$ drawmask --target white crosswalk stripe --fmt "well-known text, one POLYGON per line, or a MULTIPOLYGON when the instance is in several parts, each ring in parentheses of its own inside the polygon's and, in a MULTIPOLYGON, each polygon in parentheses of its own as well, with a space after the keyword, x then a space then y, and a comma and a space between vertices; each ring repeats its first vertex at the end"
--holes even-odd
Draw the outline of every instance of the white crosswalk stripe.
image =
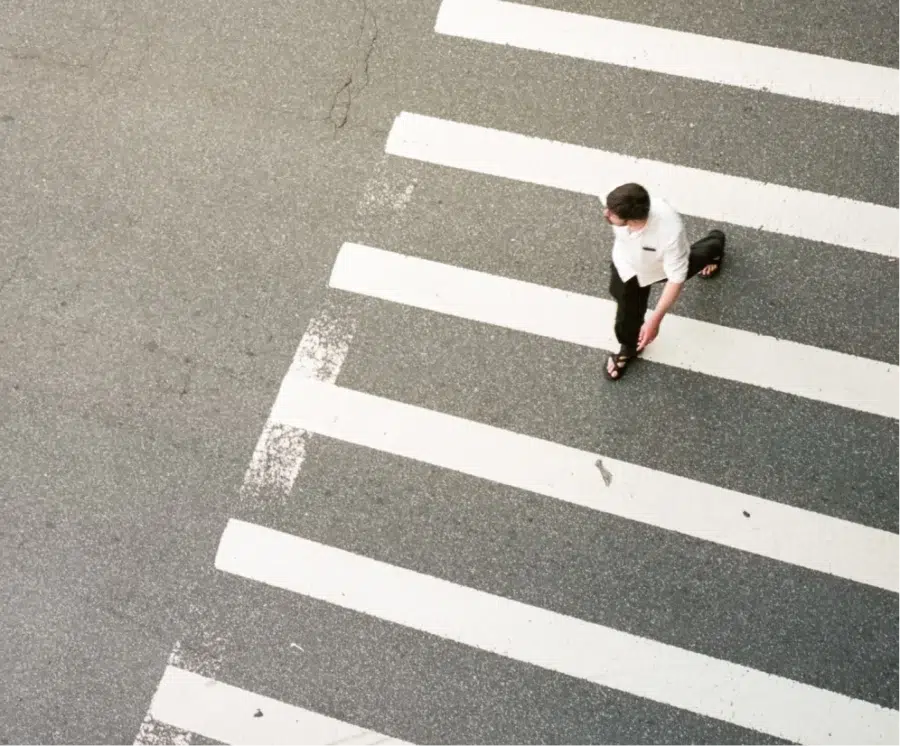
POLYGON ((895 115, 900 97, 900 77, 895 69, 647 26, 499 0, 444 0, 434 28, 438 33, 573 57, 775 93, 895 115))
POLYGON ((446 468, 703 539, 898 592, 898 568, 893 560, 900 550, 897 535, 717 487, 485 425, 299 377, 283 387, 270 415, 275 422, 446 468))
POLYGON ((652 192, 671 194, 671 205, 684 214, 827 243, 897 258, 900 238, 897 209, 734 176, 592 149, 403 111, 398 115, 388 137, 387 153, 437 164, 601 197, 619 184, 637 180, 652 192))
MULTIPOLYGON (((243 484, 249 515, 269 494, 291 529, 236 515, 225 526, 213 563, 225 581, 278 605, 309 599, 324 604, 354 629, 372 624, 422 636, 424 645, 474 657, 480 667, 527 666, 626 696, 667 723, 691 716, 725 728, 732 739, 774 738, 803 743, 896 743, 900 737, 900 714, 895 707, 897 669, 881 659, 895 647, 900 536, 837 486, 824 485, 820 502, 753 483, 753 475, 731 477, 748 490, 685 476, 668 468, 504 427, 337 382, 373 362, 356 349, 369 320, 359 308, 396 314, 396 337, 406 339, 403 319, 427 317, 464 329, 491 327, 534 345, 564 344, 572 355, 615 349, 612 300, 512 276, 520 272, 487 272, 416 255, 418 238, 399 235, 397 246, 366 236, 347 237, 337 254, 327 288, 329 311, 312 321, 279 388, 243 484), (451 581, 450 558, 402 546, 424 542, 396 516, 397 536, 361 538, 351 515, 333 544, 302 536, 313 495, 293 506, 289 497, 316 438, 348 448, 365 460, 385 456, 425 468, 423 480, 447 473, 514 495, 538 515, 570 510, 580 524, 618 519, 621 525, 688 550, 712 567, 700 595, 712 610, 721 566, 739 565, 736 578, 765 577, 788 597, 765 629, 747 627, 736 610, 705 611, 710 630, 698 622, 664 642, 660 627, 602 623, 566 611, 536 588, 528 599, 483 590, 496 580, 469 566, 470 582, 451 581), (790 595, 810 587, 809 597, 865 618, 868 632, 852 630, 859 659, 833 664, 786 655, 793 641, 776 626, 788 613, 817 614, 790 595), (747 637, 771 640, 772 654, 715 647, 721 625, 739 626, 747 637), (369 557, 355 546, 398 551, 407 564, 369 557), (854 677, 871 675, 865 686, 855 688, 854 677)), ((451 172, 585 195, 599 199, 619 183, 635 181, 665 195, 684 215, 751 232, 760 243, 781 235, 826 246, 889 287, 885 261, 895 274, 900 237, 897 208, 799 188, 786 170, 782 183, 771 183, 618 153, 427 114, 399 105, 383 148, 392 161, 439 181, 451 172)), ((897 69, 499 0, 442 0, 433 31, 449 43, 476 43, 576 61, 603 75, 602 64, 703 81, 711 88, 728 87, 796 99, 797 105, 838 107, 860 117, 898 115, 897 69)), ((879 454, 896 451, 896 422, 900 414, 900 369, 881 355, 849 355, 822 329, 815 344, 743 328, 702 320, 676 311, 667 317, 665 333, 644 353, 645 362, 704 388, 722 384, 811 428, 827 423, 871 438, 848 446, 888 483, 892 468, 879 454)), ((409 709, 422 716, 442 696, 418 692, 414 703, 397 704, 386 683, 382 707, 361 707, 348 716, 323 693, 320 710, 287 688, 258 694, 238 686, 240 671, 209 676, 169 663, 145 721, 172 726, 180 743, 197 736, 225 743, 351 743, 460 742, 460 734, 410 727, 409 709)), ((780 444, 759 439, 750 426, 733 437, 764 459, 780 444)), ((478 514, 497 515, 474 486, 465 498, 478 514)), ((595 594, 593 577, 566 585, 578 596, 595 594)), ((499 541, 480 550, 501 564, 509 547, 499 541)), ((623 725, 612 722, 604 737, 628 741, 623 725)), ((504 406, 522 406, 526 392, 507 391, 504 406)), ((690 600, 673 597, 669 603, 690 614, 690 600)), ((422 673, 430 662, 410 660, 410 671, 422 673)), ((896 489, 877 498, 896 507, 896 489)), ((598 605, 620 602, 596 591, 598 605)), ((574 538, 572 551, 594 551, 574 538)), ((473 380, 486 371, 473 359, 473 380)), ((369 649, 361 635, 354 653, 369 649)), ((652 580, 639 593, 654 595, 652 580)), ((660 449, 672 433, 659 432, 660 449)), ((817 639, 820 648, 840 641, 817 639)))
MULTIPOLYGON (((610 300, 563 291, 398 254, 350 242, 341 247, 329 283, 333 287, 425 309, 600 349, 612 349, 616 344, 612 331, 616 305, 610 300)), ((690 370, 897 419, 900 377, 897 366, 686 318, 671 314, 666 321, 672 333, 646 350, 646 359, 690 370), (776 368, 769 364, 772 359, 780 361, 776 368)))
POLYGON ((235 744, 343 744, 399 744, 404 743, 334 719, 260 695, 170 665, 165 671, 150 708, 150 716, 162 722, 176 722, 188 732, 203 734, 207 737, 235 744))

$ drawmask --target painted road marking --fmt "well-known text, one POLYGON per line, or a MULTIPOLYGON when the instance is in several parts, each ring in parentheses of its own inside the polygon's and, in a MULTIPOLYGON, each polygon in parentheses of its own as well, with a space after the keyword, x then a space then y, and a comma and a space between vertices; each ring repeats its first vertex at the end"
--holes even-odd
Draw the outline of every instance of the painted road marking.
MULTIPOLYGON (((264 496, 268 499, 274 497, 283 501, 290 494, 306 455, 308 435, 302 430, 271 421, 271 416, 265 424, 244 477, 241 493, 244 500, 254 500, 264 496)), ((298 375, 325 382, 334 383, 346 358, 356 325, 346 311, 333 304, 328 304, 310 320, 283 381, 298 375)))
MULTIPOLYGON (((270 416, 257 443, 243 481, 240 498, 245 501, 262 499, 283 502, 290 493, 305 459, 309 434, 302 429, 272 421, 270 416)), ((310 321, 301 339, 285 378, 292 381, 299 376, 327 383, 335 383, 348 351, 349 345, 355 330, 355 321, 341 308, 327 303, 310 321)), ((173 723, 160 723, 149 710, 143 719, 133 746, 153 746, 173 743, 189 746, 194 735, 189 728, 179 728, 173 723)), ((192 671, 194 675, 213 674, 219 669, 225 641, 218 638, 204 643, 193 650, 192 671)), ((169 657, 169 669, 185 666, 181 653, 181 643, 177 641, 169 657)))
POLYGON ((605 198, 609 190, 622 183, 640 182, 652 192, 665 195, 675 209, 687 215, 837 245, 894 258, 898 257, 898 209, 751 179, 662 162, 499 130, 405 112, 395 118, 384 149, 391 155, 605 198))
POLYGON ((892 115, 900 114, 900 76, 897 69, 755 44, 498 0, 442 0, 434 30, 442 34, 693 79, 767 92, 892 115))
POLYGON ((791 741, 822 744, 896 744, 898 740, 898 712, 767 673, 442 580, 257 525, 231 519, 223 534, 214 564, 220 570, 483 650, 791 741))
MULTIPOLYGON (((616 305, 613 301, 404 255, 360 244, 345 243, 338 254, 329 283, 335 288, 456 317, 494 325, 596 349, 619 349, 613 331, 616 305)), ((666 332, 642 354, 647 360, 895 419, 900 418, 900 375, 895 365, 670 314, 665 321, 666 332)))
POLYGON ((898 588, 898 535, 889 532, 700 482, 496 427, 298 376, 286 383, 271 413, 272 420, 339 440, 426 463, 784 562, 895 592, 898 588))
MULTIPOLYGON (((173 668, 189 670, 197 676, 214 677, 220 666, 225 643, 225 639, 202 630, 195 640, 191 640, 191 645, 183 647, 180 641, 176 641, 168 660, 168 668, 173 668)), ((189 746, 197 734, 178 727, 174 724, 162 722, 154 718, 152 712, 148 709, 133 743, 136 746, 160 746, 174 744, 181 746, 189 746)))
POLYGON ((227 744, 283 744, 287 745, 354 744, 401 744, 406 743, 372 731, 267 697, 168 665, 150 707, 150 713, 156 721, 227 744))

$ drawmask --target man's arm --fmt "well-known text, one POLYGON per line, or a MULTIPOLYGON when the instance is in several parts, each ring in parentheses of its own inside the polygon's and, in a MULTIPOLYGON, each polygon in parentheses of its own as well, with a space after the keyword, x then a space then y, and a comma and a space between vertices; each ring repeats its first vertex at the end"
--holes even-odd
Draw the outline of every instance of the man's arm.
POLYGON ((663 247, 663 259, 664 267, 667 277, 667 283, 654 310, 643 325, 639 333, 638 350, 642 349, 656 338, 663 318, 675 303, 681 292, 687 277, 690 249, 683 228, 679 224, 679 229, 673 240, 663 247))
POLYGON ((655 317, 658 324, 675 303, 683 288, 684 282, 676 282, 668 280, 654 310, 651 315, 651 320, 655 317))
POLYGON ((641 350, 653 341, 657 337, 660 325, 664 316, 674 304, 681 292, 684 282, 678 283, 668 280, 656 307, 642 326, 639 333, 637 350, 641 350))
POLYGON ((674 304, 680 293, 687 278, 690 253, 690 248, 681 219, 676 217, 676 223, 672 226, 673 230, 670 239, 662 246, 664 270, 668 281, 653 314, 660 322, 664 316, 674 304))

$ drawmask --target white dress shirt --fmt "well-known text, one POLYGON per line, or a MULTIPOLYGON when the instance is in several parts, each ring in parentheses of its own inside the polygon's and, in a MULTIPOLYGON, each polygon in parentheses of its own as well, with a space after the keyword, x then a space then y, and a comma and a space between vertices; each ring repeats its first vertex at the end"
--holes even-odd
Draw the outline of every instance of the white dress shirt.
POLYGON ((612 226, 615 238, 612 253, 612 261, 624 283, 636 276, 640 285, 645 286, 665 279, 677 283, 683 283, 687 277, 690 248, 681 217, 665 200, 651 195, 650 213, 643 229, 633 232, 626 226, 612 226))

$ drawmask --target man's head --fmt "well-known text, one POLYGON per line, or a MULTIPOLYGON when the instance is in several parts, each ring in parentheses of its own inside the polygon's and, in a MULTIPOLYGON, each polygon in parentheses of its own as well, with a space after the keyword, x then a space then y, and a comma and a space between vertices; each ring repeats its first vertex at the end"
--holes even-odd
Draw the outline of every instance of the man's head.
POLYGON ((617 226, 623 226, 630 223, 635 224, 643 223, 648 218, 650 207, 650 198, 648 192, 641 185, 634 183, 627 183, 614 189, 607 195, 604 216, 610 224, 617 226))

